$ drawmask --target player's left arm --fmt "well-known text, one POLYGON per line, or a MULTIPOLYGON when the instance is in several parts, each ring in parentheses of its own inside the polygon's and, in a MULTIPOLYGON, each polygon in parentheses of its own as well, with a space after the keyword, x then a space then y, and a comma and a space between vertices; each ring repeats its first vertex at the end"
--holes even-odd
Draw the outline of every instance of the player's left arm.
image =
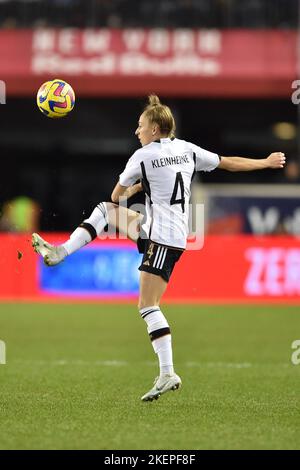
POLYGON ((118 182, 115 187, 112 193, 111 198, 112 202, 117 203, 119 203, 120 199, 128 199, 138 192, 142 191, 142 186, 141 182, 135 184, 131 186, 125 187, 127 186, 123 186, 118 182))
POLYGON ((218 168, 234 172, 241 171, 249 171, 267 169, 279 169, 284 167, 286 161, 285 154, 281 152, 275 152, 270 154, 267 158, 261 159, 257 159, 238 157, 226 157, 220 156, 220 162, 218 168))

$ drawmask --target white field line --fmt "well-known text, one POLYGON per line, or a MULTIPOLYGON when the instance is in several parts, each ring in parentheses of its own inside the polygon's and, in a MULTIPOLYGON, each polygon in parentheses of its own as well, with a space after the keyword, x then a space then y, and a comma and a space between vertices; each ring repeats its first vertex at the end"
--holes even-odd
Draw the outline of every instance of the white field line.
POLYGON ((11 363, 34 365, 44 365, 55 366, 74 365, 85 366, 89 365, 102 366, 127 366, 130 364, 126 361, 112 360, 99 361, 101 360, 94 361, 76 360, 57 359, 59 360, 33 360, 12 360, 11 363))
MULTIPOLYGON (((11 361, 7 364, 35 365, 48 366, 89 366, 116 367, 133 366, 133 362, 118 360, 103 360, 89 361, 77 359, 71 360, 67 359, 47 360, 34 360, 36 359, 20 360, 16 359, 11 361)), ((253 363, 245 362, 241 363, 229 362, 201 362, 189 361, 182 364, 181 365, 191 368, 218 368, 241 369, 245 369, 255 367, 267 366, 284 367, 289 367, 291 363, 253 363)), ((140 364, 147 366, 153 366, 157 365, 157 361, 144 361, 140 364)))
POLYGON ((208 362, 204 363, 192 362, 187 362, 186 365, 188 367, 198 367, 219 368, 233 368, 240 369, 253 367, 254 364, 246 362, 245 363, 221 362, 208 362))

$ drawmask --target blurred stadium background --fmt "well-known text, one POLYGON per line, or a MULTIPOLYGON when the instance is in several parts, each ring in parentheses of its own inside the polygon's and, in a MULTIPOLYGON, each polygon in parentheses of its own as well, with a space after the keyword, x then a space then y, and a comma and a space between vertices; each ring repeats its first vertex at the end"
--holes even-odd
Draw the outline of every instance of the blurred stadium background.
MULTIPOLYGON (((0 55, 1 105, 0 146, 1 158, 0 187, 0 337, 11 351, 6 364, 0 371, 5 381, 3 419, 11 433, 1 433, 0 448, 171 448, 299 448, 297 408, 300 402, 294 391, 299 385, 298 369, 290 364, 291 342, 300 337, 300 153, 298 92, 300 76, 299 47, 299 1, 293 0, 0 0, 0 55), (149 379, 151 351, 143 352, 145 333, 130 305, 113 303, 137 300, 139 256, 129 241, 97 241, 54 269, 46 269, 30 248, 30 233, 38 230, 54 242, 64 240, 100 200, 109 200, 111 191, 130 154, 139 146, 133 132, 147 95, 154 91, 173 109, 177 120, 177 136, 223 155, 236 155, 261 158, 274 151, 286 152, 287 164, 285 170, 235 174, 219 171, 195 176, 193 200, 205 206, 205 246, 200 252, 188 252, 176 270, 165 298, 167 315, 185 330, 184 338, 175 330, 178 364, 193 384, 175 406, 181 425, 173 419, 174 396, 159 404, 163 424, 153 410, 145 412, 134 401, 149 379), (45 118, 36 107, 36 93, 42 82, 58 77, 70 82, 76 93, 76 106, 68 118, 58 121, 45 118), (124 409, 111 382, 104 398, 111 414, 101 415, 101 399, 95 395, 95 367, 101 368, 104 389, 111 377, 106 366, 114 359, 124 389, 132 411, 124 409), (137 332, 140 359, 120 337, 115 345, 115 328, 124 321, 124 330, 137 332), (71 409, 56 399, 58 391, 65 397, 72 396, 78 406, 71 409), (113 344, 97 341, 95 333, 103 328, 113 344), (132 383, 126 383, 131 371, 121 362, 135 365, 132 383), (87 305, 88 301, 111 302, 107 319, 105 304, 87 305), (85 377, 85 390, 78 387, 78 374, 85 377), (147 435, 149 415, 153 417, 151 436, 147 435), (192 436, 185 433, 197 415, 192 436), (218 357, 212 345, 217 341, 222 351, 218 357), (85 432, 87 420, 92 423, 97 414, 96 424, 85 432), (69 366, 65 381, 59 367, 69 366), (115 420, 114 409, 118 408, 119 424, 115 420), (73 301, 72 308, 58 302, 73 301), (44 301, 42 309, 31 302, 44 301), (40 400, 34 409, 32 402, 35 396, 40 400), (218 392, 225 391, 220 405, 218 392), (196 399, 201 382, 201 400, 196 399), (214 313, 225 313, 221 321, 214 313), (130 424, 140 432, 129 432, 130 424), (45 410, 53 405, 54 415, 45 410), (108 434, 103 433, 103 417, 108 434), (176 437, 167 430, 176 429, 176 437), (91 347, 92 337, 97 347, 91 347)), ((131 203, 142 201, 140 196, 131 203)))

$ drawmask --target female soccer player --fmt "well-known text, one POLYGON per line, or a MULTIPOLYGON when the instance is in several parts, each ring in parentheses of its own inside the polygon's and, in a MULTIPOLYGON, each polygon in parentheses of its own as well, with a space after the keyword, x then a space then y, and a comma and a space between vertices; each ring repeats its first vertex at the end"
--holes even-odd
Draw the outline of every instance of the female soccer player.
POLYGON ((181 379, 174 371, 170 327, 160 308, 160 303, 175 265, 185 249, 188 233, 188 207, 191 191, 191 182, 194 171, 211 171, 218 168, 230 171, 248 171, 269 168, 283 168, 285 163, 285 155, 278 151, 261 160, 237 157, 223 157, 203 149, 191 143, 175 138, 175 122, 171 110, 166 105, 162 104, 156 95, 150 95, 148 104, 139 118, 138 126, 135 133, 140 141, 142 147, 131 156, 112 193, 112 202, 103 202, 97 205, 90 216, 74 231, 66 242, 58 246, 54 246, 45 241, 37 234, 33 234, 32 241, 35 251, 43 256, 45 263, 49 266, 55 265, 97 237, 107 224, 113 225, 137 243, 138 248, 143 257, 140 267, 140 291, 138 307, 141 317, 145 320, 154 351, 158 355, 160 374, 155 380, 153 388, 141 397, 142 401, 151 401, 168 391, 178 389, 181 385, 181 379), (122 200, 130 197, 143 189, 146 194, 146 216, 144 222, 140 214, 117 204, 122 200))

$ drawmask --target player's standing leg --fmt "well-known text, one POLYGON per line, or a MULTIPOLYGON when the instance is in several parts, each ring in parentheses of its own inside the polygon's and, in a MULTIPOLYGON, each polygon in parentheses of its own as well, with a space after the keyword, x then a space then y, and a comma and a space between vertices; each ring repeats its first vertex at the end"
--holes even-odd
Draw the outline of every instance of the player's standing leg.
POLYGON ((177 390, 181 385, 181 380, 179 376, 174 373, 172 345, 171 333, 169 325, 159 306, 161 298, 167 287, 167 282, 160 276, 142 270, 140 280, 140 289, 139 310, 142 317, 145 321, 147 325, 147 330, 151 340, 154 352, 158 355, 160 374, 155 380, 153 388, 141 397, 142 401, 151 401, 154 399, 158 399, 160 395, 170 390, 177 390))

